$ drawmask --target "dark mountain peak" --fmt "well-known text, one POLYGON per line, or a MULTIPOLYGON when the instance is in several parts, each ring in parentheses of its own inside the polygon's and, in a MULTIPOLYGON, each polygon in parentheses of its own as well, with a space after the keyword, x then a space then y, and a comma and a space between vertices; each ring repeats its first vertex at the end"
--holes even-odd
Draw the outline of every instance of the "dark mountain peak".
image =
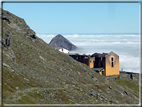
POLYGON ((55 37, 64 37, 60 34, 59 34, 55 37))
POLYGON ((68 40, 60 34, 57 35, 51 40, 56 39, 63 39, 66 40, 64 39, 68 40))
POLYGON ((54 47, 61 47, 65 48, 69 50, 75 50, 76 48, 77 47, 73 44, 63 36, 60 34, 57 35, 53 38, 49 44, 50 45, 54 47))

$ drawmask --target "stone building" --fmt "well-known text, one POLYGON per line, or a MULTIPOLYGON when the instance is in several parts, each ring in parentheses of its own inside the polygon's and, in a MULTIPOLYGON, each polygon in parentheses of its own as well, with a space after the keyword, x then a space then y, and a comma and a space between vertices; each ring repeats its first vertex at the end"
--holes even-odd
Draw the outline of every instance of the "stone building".
POLYGON ((90 57, 88 55, 84 55, 75 54, 71 55, 68 56, 70 56, 76 60, 89 66, 91 64, 89 63, 90 57))
POLYGON ((109 52, 111 53, 105 53, 99 54, 101 53, 95 53, 92 55, 91 56, 87 55, 78 55, 80 54, 70 55, 70 56, 76 60, 83 63, 87 65, 95 71, 101 74, 101 75, 110 76, 115 75, 119 75, 119 56, 113 52, 109 52))

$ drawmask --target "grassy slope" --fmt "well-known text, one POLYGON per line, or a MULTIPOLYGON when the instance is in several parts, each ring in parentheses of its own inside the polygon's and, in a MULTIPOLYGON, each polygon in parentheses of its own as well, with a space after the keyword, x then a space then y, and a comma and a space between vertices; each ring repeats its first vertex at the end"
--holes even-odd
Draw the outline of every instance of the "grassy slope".
POLYGON ((115 82, 122 86, 129 88, 137 92, 139 92, 139 89, 137 84, 139 84, 135 81, 134 81, 126 79, 116 79, 115 82))
MULTIPOLYGON (((52 47, 47 44, 42 40, 40 38, 34 39, 28 36, 30 34, 35 34, 26 24, 23 19, 13 15, 10 15, 5 12, 5 16, 10 19, 11 23, 9 24, 5 21, 3 21, 3 42, 6 36, 6 33, 10 32, 11 38, 11 42, 10 51, 3 47, 3 99, 4 103, 18 103, 22 104, 27 103, 36 103, 43 104, 41 103, 58 104, 62 104, 66 103, 67 104, 72 103, 70 104, 79 103, 93 103, 97 104, 108 103, 138 103, 138 93, 137 89, 131 90, 132 88, 123 86, 126 84, 121 84, 120 80, 116 80, 116 83, 106 79, 106 78, 93 71, 87 66, 74 60, 67 55, 59 52, 52 47), (124 93, 124 90, 131 94, 129 96, 124 93), (94 93, 99 94, 96 96, 91 94, 89 93, 94 93), (111 89, 109 88, 111 85, 111 89), (15 88, 18 87, 18 89, 15 88)), ((129 83, 129 81, 126 82, 129 83)))

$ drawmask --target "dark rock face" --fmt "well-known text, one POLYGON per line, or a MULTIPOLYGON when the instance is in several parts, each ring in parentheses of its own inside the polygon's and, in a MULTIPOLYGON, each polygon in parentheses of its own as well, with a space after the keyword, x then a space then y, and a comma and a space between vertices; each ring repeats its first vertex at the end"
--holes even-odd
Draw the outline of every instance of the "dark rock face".
POLYGON ((75 50, 77 47, 68 40, 65 38, 60 34, 59 34, 53 38, 49 44, 50 45, 54 47, 62 47, 69 50, 75 50))
POLYGON ((26 23, 25 20, 7 11, 3 10, 2 11, 2 17, 1 18, 3 22, 3 25, 7 25, 12 29, 4 29, 6 33, 11 34, 14 32, 22 34, 25 36, 30 37, 36 39, 35 32, 31 29, 30 28, 26 23))

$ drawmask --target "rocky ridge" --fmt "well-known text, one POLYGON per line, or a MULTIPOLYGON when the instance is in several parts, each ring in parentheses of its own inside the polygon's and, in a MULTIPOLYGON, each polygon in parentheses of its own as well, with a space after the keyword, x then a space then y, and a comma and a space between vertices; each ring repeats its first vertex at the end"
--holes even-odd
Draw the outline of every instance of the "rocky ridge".
POLYGON ((54 47, 59 47, 64 48, 70 50, 75 50, 77 47, 64 37, 60 34, 59 34, 53 38, 49 44, 50 45, 54 47))
POLYGON ((72 58, 65 54, 60 52, 52 47, 36 36, 35 32, 28 26, 24 20, 9 12, 3 10, 2 15, 3 29, 2 33, 3 37, 1 41, 3 63, 2 67, 3 73, 2 71, 3 78, 2 82, 3 88, 3 96, 2 100, 4 104, 139 104, 139 90, 138 86, 139 86, 138 82, 127 79, 109 79, 105 77, 100 75, 92 70, 86 65, 76 61, 72 58), (10 49, 6 49, 5 43, 6 33, 10 33, 11 41, 10 49))

